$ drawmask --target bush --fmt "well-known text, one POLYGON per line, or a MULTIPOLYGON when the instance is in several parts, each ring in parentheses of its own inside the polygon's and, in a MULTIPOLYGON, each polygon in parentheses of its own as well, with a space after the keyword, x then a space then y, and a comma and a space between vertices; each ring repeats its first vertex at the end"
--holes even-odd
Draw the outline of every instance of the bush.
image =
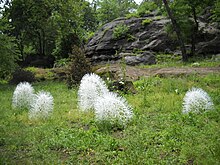
POLYGON ((115 39, 119 39, 123 37, 126 37, 129 30, 129 27, 123 24, 120 24, 116 26, 113 31, 113 38, 115 39))
POLYGON ((12 75, 12 79, 10 81, 11 84, 19 84, 21 82, 27 82, 31 83, 35 81, 36 80, 34 75, 35 74, 30 71, 24 70, 20 68, 16 70, 15 71, 12 75))
POLYGON ((140 16, 135 12, 127 14, 126 13, 126 17, 127 19, 134 18, 139 18, 140 16))
POLYGON ((52 54, 57 58, 55 59, 69 58, 69 54, 71 53, 72 49, 73 46, 76 45, 80 45, 80 40, 78 36, 76 35, 78 34, 72 33, 70 31, 70 33, 64 36, 57 39, 56 44, 56 50, 55 48, 52 54))
POLYGON ((9 32, 11 28, 10 25, 9 27, 7 22, 8 22, 7 18, 2 15, 3 10, 1 9, 0 29, 0 79, 7 79, 10 74, 13 73, 17 66, 17 61, 19 58, 18 48, 17 46, 15 37, 12 37, 6 34, 5 31, 9 32))
POLYGON ((77 46, 73 46, 73 50, 71 56, 70 54, 70 58, 71 60, 70 65, 68 69, 67 82, 69 88, 73 87, 75 85, 79 84, 81 80, 84 75, 91 72, 91 68, 90 64, 87 60, 84 53, 81 48, 77 46))
POLYGON ((57 68, 65 67, 69 65, 70 59, 68 58, 61 58, 63 59, 56 60, 54 64, 54 67, 57 68))
POLYGON ((146 19, 142 21, 142 25, 144 26, 150 24, 152 21, 152 19, 146 19))
POLYGON ((143 2, 143 4, 142 2, 140 6, 137 10, 137 12, 139 16, 143 16, 150 13, 151 12, 157 9, 159 7, 153 2, 143 2))

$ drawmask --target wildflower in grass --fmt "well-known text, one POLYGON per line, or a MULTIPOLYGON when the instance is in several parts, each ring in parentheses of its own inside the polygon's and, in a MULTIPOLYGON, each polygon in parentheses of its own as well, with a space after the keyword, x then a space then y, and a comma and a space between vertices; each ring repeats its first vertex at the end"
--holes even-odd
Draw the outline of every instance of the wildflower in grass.
POLYGON ((78 104, 80 109, 84 111, 86 111, 90 109, 94 109, 94 104, 97 97, 101 96, 107 92, 108 92, 108 90, 105 83, 98 75, 91 73, 92 74, 88 74, 84 75, 81 81, 80 86, 78 92, 78 104))
POLYGON ((213 109, 213 103, 209 95, 203 90, 199 88, 192 88, 192 89, 188 91, 185 95, 184 99, 183 100, 183 113, 194 112, 198 113, 199 112, 213 109))
POLYGON ((99 121, 108 121, 112 124, 117 124, 125 126, 130 119, 132 118, 133 114, 131 107, 130 107, 125 99, 112 92, 107 92, 109 93, 105 93, 102 97, 99 97, 96 101, 94 106, 95 108, 95 112, 96 120, 99 121))
POLYGON ((34 92, 34 88, 27 82, 22 82, 18 84, 13 94, 12 103, 12 107, 15 108, 20 108, 18 109, 25 108, 30 108, 30 106, 33 100, 34 92))
POLYGON ((52 112, 53 111, 53 107, 54 103, 53 104, 53 99, 52 95, 48 92, 41 91, 39 92, 35 95, 33 103, 31 104, 31 108, 29 112, 29 118, 45 118, 49 116, 52 112))

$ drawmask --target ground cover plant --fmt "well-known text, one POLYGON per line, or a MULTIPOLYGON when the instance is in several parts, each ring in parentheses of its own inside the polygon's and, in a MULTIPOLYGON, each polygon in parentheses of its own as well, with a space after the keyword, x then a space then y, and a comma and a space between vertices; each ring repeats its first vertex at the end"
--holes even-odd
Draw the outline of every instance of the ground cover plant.
POLYGON ((220 92, 220 74, 210 74, 202 76, 198 74, 192 74, 190 75, 174 76, 142 78, 134 83, 137 93, 123 95, 133 108, 134 117, 128 124, 126 128, 122 129, 115 127, 111 129, 100 129, 96 122, 94 113, 90 111, 86 113, 79 110, 77 106, 77 88, 69 89, 63 82, 53 82, 49 81, 32 83, 32 85, 36 91, 42 90, 50 92, 54 99, 54 110, 50 117, 46 120, 39 119, 35 120, 29 120, 28 114, 28 110, 16 111, 11 107, 11 101, 15 87, 14 85, 0 84, 0 152, 0 164, 218 164, 220 160, 220 102, 219 98, 220 92), (186 114, 182 114, 182 109, 183 99, 187 91, 193 87, 197 87, 202 89, 207 92, 212 99, 214 105, 214 109, 205 113, 196 114, 192 113, 186 114))
POLYGON ((139 67, 144 68, 160 68, 177 67, 181 68, 194 67, 218 67, 219 65, 219 57, 215 55, 211 56, 204 56, 206 57, 197 56, 190 58, 188 62, 184 63, 182 63, 181 59, 181 55, 177 54, 166 54, 162 53, 156 55, 156 64, 150 65, 143 65, 139 67))

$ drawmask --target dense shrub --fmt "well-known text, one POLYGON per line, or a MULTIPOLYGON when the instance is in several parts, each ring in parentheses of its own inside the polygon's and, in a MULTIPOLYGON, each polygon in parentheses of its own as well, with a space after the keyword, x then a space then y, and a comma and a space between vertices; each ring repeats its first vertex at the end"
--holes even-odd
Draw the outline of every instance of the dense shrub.
POLYGON ((67 79, 68 87, 73 87, 71 86, 75 85, 79 84, 81 80, 84 75, 91 72, 91 67, 85 56, 84 52, 83 51, 80 47, 74 45, 72 53, 70 56, 71 60, 70 65, 68 71, 68 77, 67 79))
POLYGON ((58 40, 56 42, 56 49, 54 49, 53 55, 57 58, 55 59, 69 58, 70 53, 71 55, 72 48, 74 45, 78 45, 79 47, 80 43, 80 40, 78 36, 74 33, 69 33, 62 37, 58 38, 58 40))
POLYGON ((128 33, 129 29, 129 27, 123 24, 120 24, 116 26, 113 31, 113 38, 115 39, 119 39, 123 37, 126 37, 128 33))
POLYGON ((150 24, 152 21, 152 19, 146 19, 142 21, 142 25, 144 26, 150 24))
POLYGON ((145 2, 141 3, 141 4, 137 10, 137 12, 139 16, 143 16, 150 13, 151 12, 157 9, 159 7, 153 2, 145 2))
POLYGON ((20 68, 16 70, 15 71, 12 75, 12 79, 10 81, 11 84, 19 84, 21 82, 27 82, 31 83, 35 81, 35 78, 34 73, 33 73, 30 71, 24 70, 20 68))
MULTIPOLYGON (((6 24, 7 19, 4 18, 2 14, 3 9, 1 7, 1 11, 0 28, 0 79, 7 79, 10 74, 14 71, 17 66, 17 63, 16 63, 19 57, 19 55, 17 51, 17 46, 15 37, 12 37, 6 34, 5 33, 4 31, 7 25, 6 24)), ((9 28, 8 26, 7 28, 9 28)), ((2 3, 1 4, 2 6, 2 3)))

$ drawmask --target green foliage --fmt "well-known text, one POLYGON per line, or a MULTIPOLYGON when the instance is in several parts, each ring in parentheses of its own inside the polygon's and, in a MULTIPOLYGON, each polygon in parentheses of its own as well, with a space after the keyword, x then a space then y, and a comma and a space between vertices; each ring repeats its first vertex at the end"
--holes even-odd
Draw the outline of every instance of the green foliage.
POLYGON ((178 24, 180 27, 183 38, 184 39, 186 43, 190 43, 191 39, 191 37, 193 34, 194 33, 193 28, 195 27, 195 23, 194 20, 190 19, 190 18, 192 14, 192 10, 187 1, 188 0, 181 0, 183 1, 179 1, 172 4, 171 6, 177 20, 178 24))
POLYGON ((8 29, 11 29, 11 26, 7 25, 6 20, 5 18, 1 18, 0 21, 0 58, 0 79, 3 79, 8 78, 8 77, 15 69, 17 65, 16 66, 16 62, 18 59, 19 55, 17 51, 17 47, 15 38, 3 33, 5 31, 8 29))
POLYGON ((68 73, 68 77, 67 81, 68 87, 72 87, 79 84, 83 76, 88 73, 91 73, 91 68, 90 64, 87 60, 83 51, 80 47, 74 46, 73 49, 72 54, 70 56, 71 61, 69 65, 68 73))
POLYGON ((152 21, 152 19, 146 19, 142 21, 142 25, 145 26, 151 23, 152 21))
POLYGON ((15 0, 8 2, 11 5, 6 6, 5 10, 2 10, 3 14, 1 19, 5 19, 7 24, 12 26, 13 28, 5 30, 5 33, 9 34, 17 38, 17 45, 22 56, 22 61, 28 54, 49 55, 53 54, 59 57, 67 57, 72 50, 70 50, 74 42, 71 38, 72 34, 76 35, 80 40, 82 42, 87 31, 93 31, 96 29, 97 23, 93 9, 90 6, 89 2, 77 0, 75 1, 68 0, 64 2, 57 0, 47 1, 49 0, 41 1, 37 2, 33 0, 26 1, 22 0, 15 0))
POLYGON ((158 7, 155 3, 151 1, 152 2, 142 2, 139 7, 138 6, 137 12, 139 16, 143 16, 150 13, 151 12, 157 9, 158 9, 158 7))
POLYGON ((24 71, 28 71, 31 72, 34 76, 36 81, 40 81, 51 80, 55 80, 57 78, 56 75, 55 71, 54 71, 51 69, 45 69, 33 67, 29 67, 24 69, 26 70, 24 71))
POLYGON ((127 36, 129 29, 130 28, 126 25, 124 24, 120 24, 116 26, 113 31, 113 38, 115 39, 119 39, 127 36))
POLYGON ((87 32, 85 40, 87 43, 95 34, 96 33, 89 31, 91 32, 87 32))
POLYGON ((156 57, 157 64, 153 65, 149 65, 143 66, 140 67, 149 68, 159 68, 176 67, 176 66, 181 67, 218 67, 219 65, 219 60, 214 57, 216 56, 199 57, 200 56, 194 57, 189 58, 188 62, 183 63, 182 61, 181 63, 181 55, 175 54, 157 54, 156 57))
POLYGON ((19 68, 18 67, 12 75, 12 77, 10 81, 11 84, 19 84, 21 82, 27 82, 31 83, 35 81, 36 80, 35 77, 34 73, 33 73, 30 71, 19 68))
POLYGON ((212 18, 213 20, 218 22, 219 24, 220 20, 220 1, 218 0, 215 1, 214 9, 212 11, 213 15, 212 18))
POLYGON ((56 60, 54 66, 55 68, 66 67, 69 65, 70 61, 70 59, 68 58, 63 58, 59 60, 56 60))
POLYGON ((97 11, 97 17, 100 23, 103 24, 111 21, 119 17, 121 17, 125 16, 125 15, 130 13, 132 10, 136 9, 136 3, 132 0, 125 0, 121 1, 115 0, 101 0, 103 1, 98 1, 97 6, 98 6, 97 11))
POLYGON ((4 78, 3 79, 8 77, 15 69, 17 65, 16 62, 17 61, 19 56, 18 57, 17 49, 14 38, 12 37, 10 37, 4 34, 0 34, 0 47, 1 45, 0 54, 1 54, 0 59, 0 79, 4 78))
POLYGON ((57 59, 66 58, 68 58, 71 53, 72 53, 72 49, 73 45, 77 45, 78 46, 82 43, 85 38, 85 36, 86 32, 92 30, 96 25, 94 15, 91 10, 89 6, 88 2, 72 1, 67 1, 63 3, 55 1, 53 5, 57 6, 56 2, 57 3, 58 3, 59 8, 55 11, 54 10, 50 19, 52 20, 54 26, 55 26, 57 33, 54 43, 55 43, 55 48, 52 53, 57 59))
POLYGON ((133 18, 139 18, 140 16, 136 13, 138 12, 134 12, 132 13, 126 14, 126 18, 128 19, 133 18))
POLYGON ((130 41, 135 41, 137 38, 134 36, 130 34, 127 34, 127 39, 128 43, 130 41))
POLYGON ((78 34, 72 33, 68 33, 68 34, 64 36, 61 38, 57 39, 57 43, 56 48, 53 53, 53 54, 56 58, 58 60, 64 58, 68 58, 71 53, 72 53, 72 49, 74 45, 79 46, 81 43, 80 38, 76 35, 78 34))

